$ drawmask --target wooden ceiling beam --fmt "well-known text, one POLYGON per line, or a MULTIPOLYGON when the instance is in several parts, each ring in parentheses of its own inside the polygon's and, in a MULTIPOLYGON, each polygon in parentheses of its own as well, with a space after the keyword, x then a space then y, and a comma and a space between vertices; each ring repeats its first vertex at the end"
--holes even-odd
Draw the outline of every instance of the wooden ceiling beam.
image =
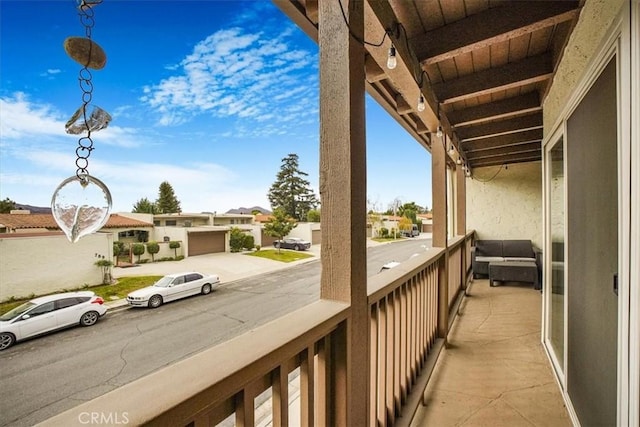
POLYGON ((510 63, 500 67, 488 69, 447 82, 443 82, 433 85, 433 89, 436 94, 437 99, 446 104, 505 90, 528 84, 549 80, 553 74, 552 56, 548 53, 528 58, 517 62, 510 63))
POLYGON ((456 129, 462 126, 470 125, 490 120, 501 119, 515 115, 529 113, 542 110, 539 96, 537 92, 531 92, 524 95, 505 99, 460 110, 450 111, 447 114, 452 124, 456 129))
POLYGON ((371 83, 377 82, 385 79, 388 77, 385 71, 382 69, 371 55, 366 55, 365 60, 365 70, 366 80, 371 83))
POLYGON ((467 154, 467 159, 470 161, 514 154, 532 153, 541 153, 541 142, 528 143, 515 145, 503 146, 496 148, 484 150, 469 152, 467 154))
POLYGON ((536 129, 523 132, 514 133, 470 141, 462 143, 462 148, 463 152, 468 153, 475 151, 491 149, 500 147, 541 141, 543 137, 543 133, 542 129, 536 129))
POLYGON ((522 131, 541 128, 543 127, 543 117, 541 111, 525 116, 521 116, 499 121, 489 122, 489 123, 463 127, 455 129, 459 139, 464 142, 475 139, 522 131))
POLYGON ((574 19, 579 14, 579 1, 518 1, 491 8, 410 39, 411 45, 415 46, 417 56, 423 66, 435 64, 475 50, 480 49, 521 36, 528 33, 574 19))
POLYGON ((522 156, 518 155, 501 157, 503 158, 488 159, 484 161, 469 162, 469 166, 470 166, 472 170, 479 168, 493 166, 505 165, 517 163, 533 162, 541 160, 541 154, 536 156, 522 156))

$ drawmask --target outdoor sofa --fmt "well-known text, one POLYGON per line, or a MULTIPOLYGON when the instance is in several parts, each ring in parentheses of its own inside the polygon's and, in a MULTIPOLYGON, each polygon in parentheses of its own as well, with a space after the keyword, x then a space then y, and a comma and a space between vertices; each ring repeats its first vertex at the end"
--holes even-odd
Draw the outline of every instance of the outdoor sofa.
POLYGON ((541 283, 542 261, 541 251, 529 240, 476 240, 471 253, 473 278, 488 277, 492 287, 495 281, 520 281, 533 282, 534 288, 539 289, 541 283))

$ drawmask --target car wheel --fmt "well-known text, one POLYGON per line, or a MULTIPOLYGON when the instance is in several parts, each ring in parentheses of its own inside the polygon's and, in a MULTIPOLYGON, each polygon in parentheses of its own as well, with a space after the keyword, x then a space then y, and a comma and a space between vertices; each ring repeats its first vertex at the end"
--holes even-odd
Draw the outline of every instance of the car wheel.
POLYGON ((211 286, 210 284, 206 284, 202 286, 201 291, 202 294, 205 295, 209 294, 212 290, 211 286))
POLYGON ((96 311, 90 311, 83 314, 80 319, 80 325, 83 326, 91 326, 95 324, 98 321, 99 315, 96 311))
POLYGON ((15 337, 12 334, 8 333, 1 333, 0 336, 0 351, 4 350, 8 348, 12 345, 13 345, 15 341, 15 337))
POLYGON ((301 248, 297 245, 296 245, 292 248, 296 251, 299 251, 300 249, 301 248))
POLYGON ((148 306, 151 308, 156 308, 162 305, 163 301, 162 297, 159 295, 154 295, 149 299, 148 306))

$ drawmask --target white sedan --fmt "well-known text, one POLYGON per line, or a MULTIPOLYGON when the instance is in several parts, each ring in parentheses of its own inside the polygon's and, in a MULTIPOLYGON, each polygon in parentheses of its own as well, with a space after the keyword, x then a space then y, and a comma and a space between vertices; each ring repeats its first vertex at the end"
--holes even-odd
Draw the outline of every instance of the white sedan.
POLYGON ((17 341, 74 325, 89 326, 94 324, 107 312, 107 308, 104 304, 104 300, 90 291, 73 292, 61 293, 35 298, 20 305, 0 316, 0 350, 6 349, 17 341))
POLYGON ((196 272, 184 272, 165 276, 152 285, 132 292, 128 294, 127 299, 128 304, 135 307, 143 307, 156 308, 164 303, 197 294, 201 294, 206 295, 213 291, 220 283, 219 276, 215 275, 206 275, 196 272))

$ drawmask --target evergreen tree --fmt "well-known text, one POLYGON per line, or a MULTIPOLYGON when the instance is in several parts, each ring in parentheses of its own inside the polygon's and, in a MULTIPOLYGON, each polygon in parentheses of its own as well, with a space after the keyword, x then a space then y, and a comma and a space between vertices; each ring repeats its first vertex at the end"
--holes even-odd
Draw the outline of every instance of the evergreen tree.
POLYGON ((0 201, 0 213, 10 213, 10 211, 15 209, 15 202, 9 198, 5 198, 5 199, 0 201))
POLYGON ((159 196, 155 204, 159 212, 157 213, 181 213, 180 203, 176 196, 172 187, 166 180, 160 184, 159 191, 159 196))
POLYGON ((154 214, 159 213, 159 210, 155 203, 151 202, 146 198, 142 198, 137 201, 134 205, 132 211, 134 213, 143 213, 154 214))
POLYGON ((307 216, 307 212, 315 208, 318 204, 316 196, 309 186, 309 181, 304 178, 308 174, 299 170, 297 154, 290 154, 282 160, 281 168, 277 175, 276 181, 272 185, 268 194, 268 198, 271 204, 272 210, 281 209, 289 216, 298 221, 305 221, 307 216))

